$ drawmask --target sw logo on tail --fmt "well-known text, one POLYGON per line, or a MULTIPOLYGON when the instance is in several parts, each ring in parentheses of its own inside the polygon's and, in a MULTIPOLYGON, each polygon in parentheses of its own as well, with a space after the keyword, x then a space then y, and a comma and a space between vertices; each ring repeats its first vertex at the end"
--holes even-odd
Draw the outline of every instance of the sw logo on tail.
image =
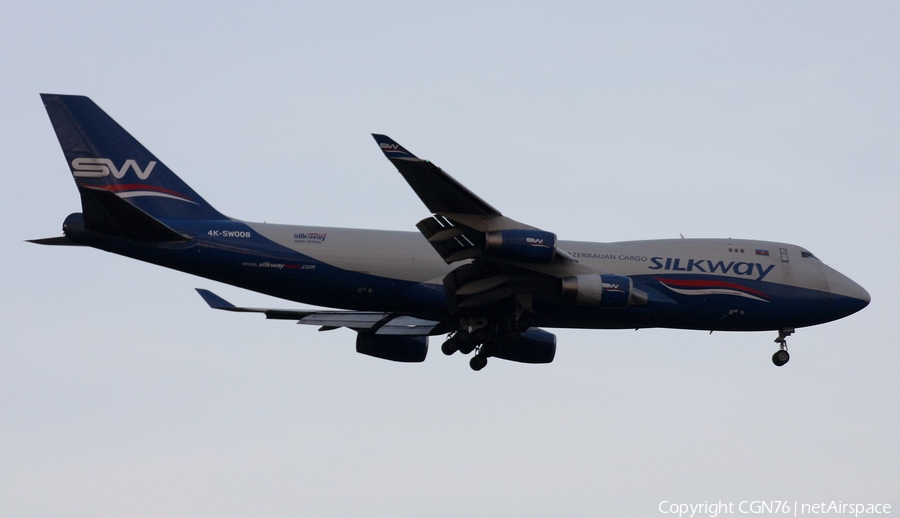
POLYGON ((120 169, 117 169, 113 161, 107 158, 75 158, 71 163, 73 176, 77 178, 101 178, 111 175, 118 179, 122 179, 130 169, 133 169, 137 177, 142 180, 146 180, 150 175, 157 162, 151 160, 143 170, 138 165, 136 160, 132 159, 126 160, 120 169))

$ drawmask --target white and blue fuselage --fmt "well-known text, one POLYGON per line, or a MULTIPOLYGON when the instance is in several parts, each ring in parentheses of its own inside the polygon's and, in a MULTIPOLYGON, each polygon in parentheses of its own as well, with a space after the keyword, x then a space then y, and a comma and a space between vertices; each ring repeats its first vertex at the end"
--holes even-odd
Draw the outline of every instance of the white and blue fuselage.
POLYGON ((87 97, 44 94, 42 98, 81 197, 82 211, 66 218, 63 237, 35 241, 44 244, 86 245, 296 302, 342 310, 272 310, 237 307, 206 290, 197 290, 213 309, 265 313, 268 318, 293 319, 325 329, 347 327, 356 331, 358 352, 395 361, 424 361, 428 335, 449 334, 442 348, 446 354, 475 352, 469 364, 479 371, 491 356, 524 363, 549 363, 557 350, 555 336, 541 328, 667 328, 744 331, 776 330, 781 348, 772 359, 777 366, 788 362, 785 338, 797 328, 839 319, 862 309, 871 301, 863 287, 823 263, 807 250, 791 244, 735 239, 683 239, 596 243, 558 240, 554 234, 508 218, 429 161, 420 159, 385 135, 373 135, 383 154, 390 160, 433 215, 417 223, 418 233, 242 222, 219 213, 87 97))
MULTIPOLYGON (((658 327, 707 330, 758 331, 815 325, 841 318, 862 309, 871 300, 867 292, 852 280, 822 262, 806 249, 786 243, 736 239, 673 239, 602 243, 561 240, 558 245, 584 266, 631 277, 639 288, 649 294, 648 304, 609 309, 564 303, 539 305, 534 325, 546 327, 591 328, 635 328, 658 327)), ((90 244, 118 253, 297 302, 348 310, 400 312, 422 318, 439 319, 449 314, 442 279, 454 268, 441 260, 420 233, 243 222, 234 220, 190 221, 165 220, 173 229, 194 238, 164 250, 154 246, 146 252, 132 243, 118 243, 104 237, 105 244, 90 244)), ((66 234, 77 240, 75 231, 66 234)))

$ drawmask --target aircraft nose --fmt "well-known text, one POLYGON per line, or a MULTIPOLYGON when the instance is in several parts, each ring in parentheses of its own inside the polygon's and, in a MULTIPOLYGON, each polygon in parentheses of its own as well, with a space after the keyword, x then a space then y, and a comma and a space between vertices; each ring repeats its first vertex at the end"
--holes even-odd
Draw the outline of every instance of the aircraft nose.
POLYGON ((823 265, 823 271, 827 284, 835 302, 837 302, 846 307, 848 315, 856 312, 867 306, 871 300, 870 294, 861 286, 846 276, 827 266, 823 265))

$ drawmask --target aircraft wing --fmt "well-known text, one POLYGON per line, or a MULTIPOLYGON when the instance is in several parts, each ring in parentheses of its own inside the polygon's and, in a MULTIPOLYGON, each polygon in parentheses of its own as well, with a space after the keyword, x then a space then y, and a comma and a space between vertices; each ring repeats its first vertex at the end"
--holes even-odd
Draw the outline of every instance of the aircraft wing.
POLYGON ((493 230, 520 229, 535 229, 535 227, 505 217, 496 209, 457 181, 439 167, 428 161, 419 158, 386 135, 372 134, 385 156, 397 169, 430 211, 434 214, 443 216, 478 231, 485 232, 493 230))
POLYGON ((421 319, 396 313, 351 311, 312 311, 237 307, 207 289, 195 289, 211 308, 228 311, 237 312, 264 313, 267 319, 296 320, 300 324, 320 326, 320 332, 344 327, 360 332, 372 333, 378 335, 428 336, 440 322, 421 319))
MULTIPOLYGON (((434 216, 420 221, 416 226, 448 264, 461 260, 474 258, 483 255, 487 238, 490 249, 491 232, 497 238, 499 232, 512 230, 537 231, 548 235, 552 234, 504 216, 499 211, 465 187, 440 168, 429 161, 420 159, 386 135, 372 134, 385 156, 397 169, 434 216)), ((555 247, 555 252, 547 263, 578 263, 569 254, 555 247)), ((563 275, 585 272, 583 268, 563 268, 563 275)), ((528 268, 547 271, 546 267, 529 266, 528 268)), ((517 262, 513 259, 506 258, 506 262, 517 262)))
POLYGON ((522 307, 530 310, 533 294, 550 289, 562 278, 588 273, 602 273, 579 263, 569 254, 556 246, 556 235, 509 218, 461 184, 433 163, 419 158, 386 135, 372 134, 385 156, 397 169, 433 215, 415 225, 447 264, 467 260, 472 261, 457 268, 444 278, 444 286, 449 298, 451 309, 483 306, 508 297, 515 297, 522 307))

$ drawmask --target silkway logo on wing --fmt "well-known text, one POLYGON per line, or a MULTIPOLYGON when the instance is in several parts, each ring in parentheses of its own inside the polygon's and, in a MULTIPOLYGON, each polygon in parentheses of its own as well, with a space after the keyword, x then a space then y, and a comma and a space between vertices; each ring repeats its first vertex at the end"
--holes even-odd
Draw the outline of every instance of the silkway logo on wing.
POLYGON ((77 178, 100 178, 105 177, 111 174, 118 179, 123 178, 129 169, 133 169, 138 178, 145 181, 149 176, 157 163, 156 161, 150 161, 145 168, 141 169, 135 159, 127 159, 121 167, 117 168, 113 162, 107 158, 75 158, 71 163, 73 176, 77 178))

